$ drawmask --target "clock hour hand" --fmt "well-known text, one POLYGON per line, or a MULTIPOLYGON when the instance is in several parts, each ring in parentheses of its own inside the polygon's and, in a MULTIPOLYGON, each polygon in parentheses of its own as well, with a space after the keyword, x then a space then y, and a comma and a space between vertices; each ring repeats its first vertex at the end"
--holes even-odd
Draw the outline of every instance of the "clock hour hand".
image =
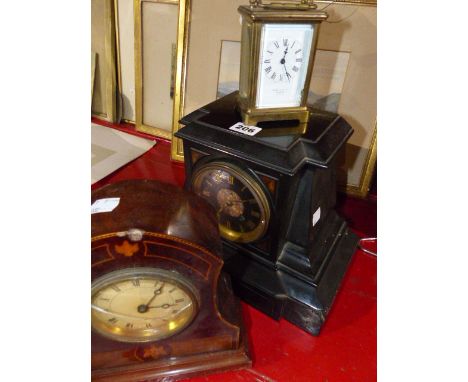
POLYGON ((166 303, 161 305, 155 306, 148 306, 148 309, 157 308, 161 308, 166 309, 173 306, 178 305, 176 304, 168 304, 166 303))
POLYGON ((162 282, 160 287, 154 290, 154 294, 146 304, 143 304, 139 305, 137 309, 139 313, 143 313, 147 312, 151 303, 156 297, 157 296, 162 293, 162 289, 164 286, 164 282, 162 282))
POLYGON ((286 55, 288 52, 288 47, 287 47, 284 52, 284 56, 283 57, 280 61, 280 64, 285 65, 286 60, 285 59, 286 55))

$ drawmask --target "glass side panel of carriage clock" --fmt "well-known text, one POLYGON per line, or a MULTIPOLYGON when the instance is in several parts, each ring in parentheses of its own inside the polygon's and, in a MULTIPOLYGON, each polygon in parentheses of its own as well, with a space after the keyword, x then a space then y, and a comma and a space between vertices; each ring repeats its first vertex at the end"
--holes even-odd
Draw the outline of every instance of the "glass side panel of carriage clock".
MULTIPOLYGON (((244 21, 242 23, 242 32, 241 39, 242 37, 241 52, 241 60, 243 61, 242 66, 249 67, 251 63, 250 50, 251 49, 250 42, 251 31, 252 29, 252 24, 244 21)), ((248 98, 249 84, 248 78, 249 74, 247 70, 240 71, 239 86, 239 91, 241 98, 248 98)))
POLYGON ((261 33, 258 81, 256 100, 256 108, 291 107, 300 106, 302 93, 306 76, 314 29, 312 24, 264 24, 261 33))

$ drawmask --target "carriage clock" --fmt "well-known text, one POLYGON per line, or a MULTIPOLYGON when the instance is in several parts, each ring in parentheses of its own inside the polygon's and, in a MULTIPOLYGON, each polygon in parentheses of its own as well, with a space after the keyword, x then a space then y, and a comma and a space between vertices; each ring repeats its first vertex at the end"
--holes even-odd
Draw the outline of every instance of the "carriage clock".
POLYGON ((245 135, 229 128, 242 121, 237 105, 237 91, 185 116, 181 121, 184 126, 175 135, 183 139, 186 177, 185 187, 207 200, 214 207, 223 241, 224 268, 231 276, 235 293, 250 304, 276 319, 283 317, 315 336, 324 322, 348 265, 356 248, 357 238, 348 228, 346 222, 335 212, 336 186, 336 156, 353 131, 350 126, 340 115, 312 109, 306 129, 278 136, 278 130, 282 130, 284 121, 263 129, 255 135, 245 135))
POLYGON ((136 180, 110 184, 92 193, 91 285, 92 363, 92 379, 96 381, 170 381, 210 372, 245 367, 251 364, 242 325, 238 300, 234 297, 228 275, 221 274, 222 261, 219 255, 221 246, 215 213, 204 200, 177 187, 154 181, 136 180))
POLYGON ((306 123, 309 117, 309 111, 306 105, 320 24, 328 18, 327 13, 315 10, 316 6, 311 0, 304 0, 298 2, 263 4, 261 0, 250 0, 250 6, 240 6, 238 10, 242 18, 240 76, 238 101, 244 124, 254 125, 262 121, 295 120, 301 123, 306 123))

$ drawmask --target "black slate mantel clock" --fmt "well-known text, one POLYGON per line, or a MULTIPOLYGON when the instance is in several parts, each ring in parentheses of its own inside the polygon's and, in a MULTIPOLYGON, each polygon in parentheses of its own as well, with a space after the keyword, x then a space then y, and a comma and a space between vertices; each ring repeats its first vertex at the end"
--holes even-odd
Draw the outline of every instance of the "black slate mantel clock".
POLYGON ((205 198, 216 210, 223 243, 225 269, 231 276, 235 293, 244 300, 275 319, 284 318, 310 333, 317 335, 326 318, 357 244, 358 237, 349 230, 345 221, 335 212, 336 186, 335 156, 338 151, 346 142, 353 130, 343 118, 333 113, 311 110, 308 126, 296 127, 273 122, 256 135, 248 136, 228 129, 241 120, 235 92, 191 113, 180 121, 185 126, 175 134, 183 139, 186 175, 185 187, 205 198))

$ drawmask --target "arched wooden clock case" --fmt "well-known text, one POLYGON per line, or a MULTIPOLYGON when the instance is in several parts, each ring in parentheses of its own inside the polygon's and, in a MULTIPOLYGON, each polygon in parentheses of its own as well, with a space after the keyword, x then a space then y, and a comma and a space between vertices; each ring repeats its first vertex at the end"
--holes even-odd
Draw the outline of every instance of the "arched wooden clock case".
MULTIPOLYGON (((187 189, 195 190, 197 174, 215 163, 236 169, 257 184, 255 188, 268 200, 268 228, 257 240, 240 242, 224 236, 223 243, 224 269, 230 274, 236 294, 250 304, 276 319, 283 317, 310 333, 317 335, 329 312, 340 284, 357 245, 357 236, 349 230, 346 223, 334 210, 336 198, 336 154, 343 146, 354 130, 340 115, 316 110, 311 111, 308 125, 295 126, 281 122, 265 124, 262 131, 254 136, 244 135, 228 129, 242 120, 236 100, 237 91, 189 114, 180 121, 185 126, 177 132, 176 136, 183 139, 187 189)), ((221 211, 222 207, 211 199, 213 206, 221 211)))
MULTIPOLYGON (((131 335, 133 323, 118 322, 121 316, 109 317, 109 322, 104 321, 105 331, 92 329, 92 379, 98 381, 169 381, 210 372, 245 367, 251 365, 241 319, 239 303, 232 293, 229 277, 221 273, 223 262, 219 255, 221 246, 215 215, 211 207, 202 199, 179 188, 158 182, 141 180, 120 182, 106 186, 92 193, 92 203, 99 199, 119 198, 119 202, 113 211, 92 213, 91 263, 92 283, 104 279, 109 275, 131 274, 143 270, 157 278, 161 274, 169 281, 165 283, 172 286, 165 293, 171 293, 177 284, 193 298, 195 313, 181 328, 156 340, 147 340, 143 337, 120 339, 118 333, 127 328, 131 335)), ((135 289, 139 288, 139 278, 134 276, 135 289)), ((137 304, 132 314, 138 318, 137 304)), ((166 322, 169 332, 173 322, 166 322)), ((125 285, 125 281, 108 288, 125 285)), ((151 327, 152 321, 148 321, 147 327, 151 327)))

